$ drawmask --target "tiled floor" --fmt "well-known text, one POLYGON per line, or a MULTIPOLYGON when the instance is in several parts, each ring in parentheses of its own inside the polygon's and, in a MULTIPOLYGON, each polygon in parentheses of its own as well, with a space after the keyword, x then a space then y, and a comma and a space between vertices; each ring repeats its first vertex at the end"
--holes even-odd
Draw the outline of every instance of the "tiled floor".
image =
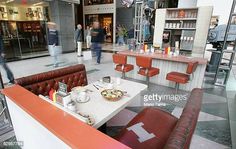
MULTIPOLYGON (((220 87, 216 87, 207 82, 211 82, 212 78, 208 77, 205 78, 204 89, 204 94, 201 112, 198 121, 195 133, 192 140, 191 149, 203 148, 214 149, 219 149, 232 148, 232 144, 235 144, 236 137, 235 133, 232 133, 232 137, 233 143, 231 140, 231 132, 236 130, 235 128, 236 124, 235 118, 236 108, 236 101, 235 97, 236 89, 236 85, 235 74, 231 73, 230 80, 226 89, 220 87)), ((122 75, 113 70, 114 66, 112 60, 111 53, 103 53, 102 60, 100 65, 95 65, 95 59, 83 61, 83 58, 77 57, 75 53, 70 53, 68 54, 63 54, 60 58, 61 63, 61 67, 67 66, 80 63, 84 63, 86 65, 88 81, 90 83, 99 79, 104 76, 118 76, 122 75)), ((47 71, 54 69, 51 65, 52 61, 51 57, 42 57, 38 58, 8 63, 14 74, 16 78, 47 71)), ((132 104, 122 111, 116 116, 107 123, 108 127, 107 133, 111 136, 116 135, 119 130, 124 126, 139 112, 143 109, 142 105, 138 104, 132 104)), ((177 117, 179 117, 183 107, 186 101, 176 102, 165 101, 165 106, 162 105, 158 107, 171 113, 177 117)), ((146 92, 140 94, 140 99, 136 100, 142 100, 144 94, 158 93, 159 94, 167 93, 169 94, 174 92, 174 90, 170 88, 155 85, 151 84, 150 90, 146 92)), ((113 48, 120 50, 124 49, 124 47, 117 48, 116 45, 108 45, 107 49, 112 51, 113 48)), ((6 75, 2 70, 3 79, 5 83, 7 82, 6 75)), ((181 94, 190 94, 187 92, 178 92, 181 94)))

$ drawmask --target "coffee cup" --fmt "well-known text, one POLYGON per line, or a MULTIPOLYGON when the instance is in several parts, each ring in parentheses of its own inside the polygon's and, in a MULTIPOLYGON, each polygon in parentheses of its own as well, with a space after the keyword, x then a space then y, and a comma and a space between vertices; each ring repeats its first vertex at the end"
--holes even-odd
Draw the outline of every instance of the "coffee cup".
POLYGON ((67 108, 71 111, 76 112, 77 108, 76 103, 73 101, 72 101, 67 104, 67 108))
POLYGON ((82 102, 86 101, 87 97, 87 93, 85 92, 80 92, 79 95, 79 100, 82 102))

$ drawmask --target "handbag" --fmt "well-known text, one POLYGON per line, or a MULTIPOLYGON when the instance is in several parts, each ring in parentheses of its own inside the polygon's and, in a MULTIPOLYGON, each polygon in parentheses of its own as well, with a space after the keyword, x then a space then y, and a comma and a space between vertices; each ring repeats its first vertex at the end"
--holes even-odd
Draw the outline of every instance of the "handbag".
POLYGON ((61 54, 62 52, 62 46, 57 46, 49 45, 48 47, 50 56, 57 56, 61 54))

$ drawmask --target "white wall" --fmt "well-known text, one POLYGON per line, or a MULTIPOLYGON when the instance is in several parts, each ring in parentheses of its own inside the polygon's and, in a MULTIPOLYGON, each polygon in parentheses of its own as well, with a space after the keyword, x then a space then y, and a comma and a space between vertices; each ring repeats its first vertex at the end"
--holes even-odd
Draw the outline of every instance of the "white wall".
POLYGON ((192 8, 197 6, 197 0, 179 0, 178 4, 178 8, 192 8))
MULTIPOLYGON (((232 4, 232 1, 234 0, 198 0, 197 5, 198 6, 213 6, 213 15, 218 16, 219 16, 219 24, 227 24, 228 19, 232 4)), ((192 0, 194 1, 196 0, 192 0)))

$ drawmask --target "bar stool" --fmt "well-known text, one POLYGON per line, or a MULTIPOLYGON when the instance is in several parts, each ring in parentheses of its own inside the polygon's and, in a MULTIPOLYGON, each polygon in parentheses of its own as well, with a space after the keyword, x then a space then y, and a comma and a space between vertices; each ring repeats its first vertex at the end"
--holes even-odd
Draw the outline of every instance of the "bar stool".
POLYGON ((171 72, 167 74, 166 78, 167 80, 175 82, 177 84, 175 85, 176 93, 177 93, 179 88, 179 84, 185 84, 189 82, 191 80, 189 79, 194 77, 194 73, 198 65, 198 62, 196 61, 190 61, 192 62, 188 62, 186 73, 175 72, 171 72))
POLYGON ((118 54, 113 54, 113 61, 116 65, 117 64, 115 68, 116 71, 118 71, 122 72, 122 77, 124 80, 125 76, 125 73, 130 71, 134 69, 134 66, 130 64, 127 64, 127 57, 126 55, 118 54))
POLYGON ((140 68, 138 72, 138 74, 145 76, 146 76, 146 81, 149 88, 149 78, 159 74, 160 71, 159 68, 156 68, 152 67, 152 58, 150 57, 137 56, 136 58, 136 62, 137 66, 141 67, 140 68))

